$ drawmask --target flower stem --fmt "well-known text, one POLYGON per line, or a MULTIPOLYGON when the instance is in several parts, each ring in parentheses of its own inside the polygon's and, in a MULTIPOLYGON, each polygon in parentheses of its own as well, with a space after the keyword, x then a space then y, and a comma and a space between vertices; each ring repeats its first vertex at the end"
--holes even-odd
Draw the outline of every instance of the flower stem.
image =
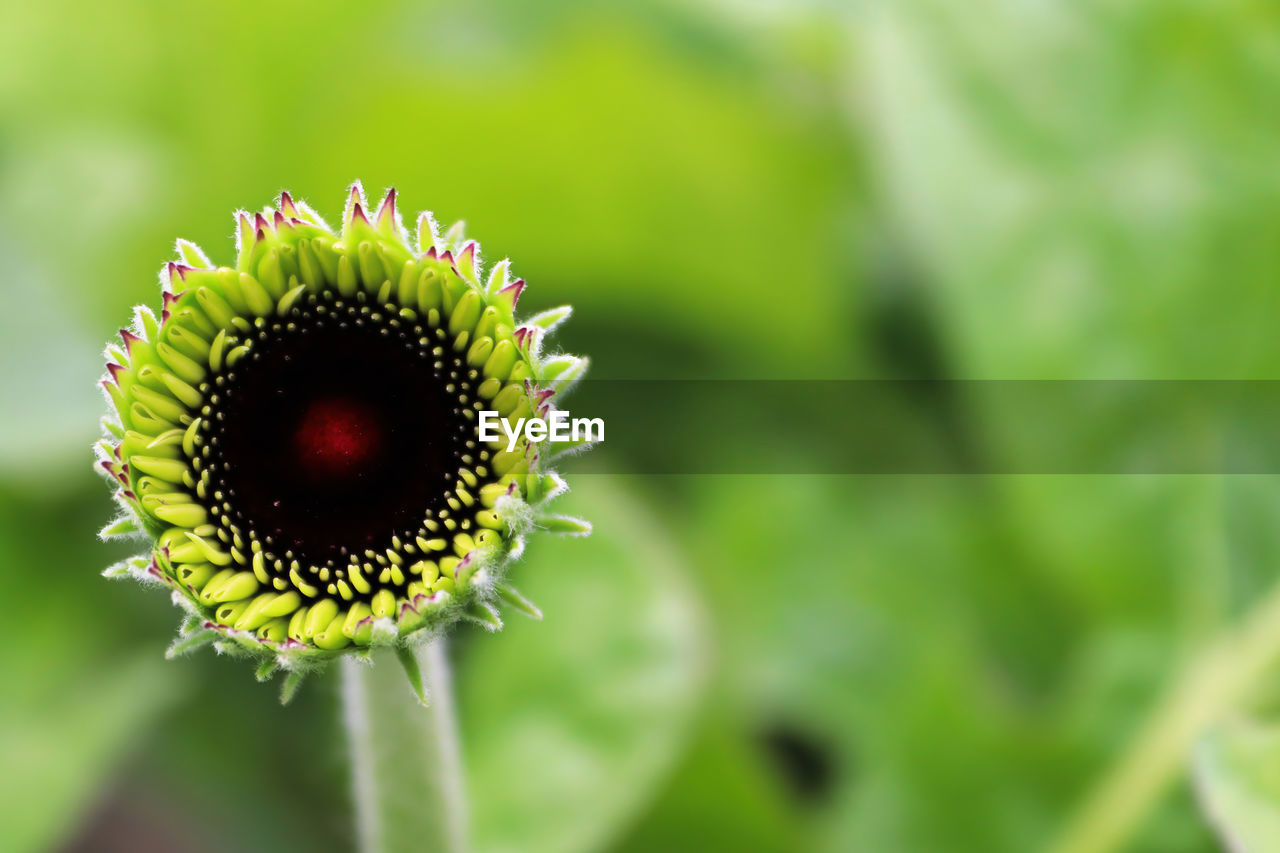
POLYGON ((341 674, 343 718, 351 750, 351 769, 357 842, 361 853, 404 853, 429 849, 460 853, 467 851, 465 785, 445 641, 438 638, 412 652, 422 674, 430 704, 424 708, 407 685, 404 673, 390 651, 380 653, 371 667, 344 657, 341 674))
POLYGON ((1052 850, 1056 853, 1101 853, 1118 849, 1128 841, 1145 815, 1185 768, 1193 744, 1209 725, 1242 702, 1266 671, 1280 659, 1280 581, 1241 621, 1225 629, 1178 674, 1140 732, 1114 767, 1106 773, 1052 850))

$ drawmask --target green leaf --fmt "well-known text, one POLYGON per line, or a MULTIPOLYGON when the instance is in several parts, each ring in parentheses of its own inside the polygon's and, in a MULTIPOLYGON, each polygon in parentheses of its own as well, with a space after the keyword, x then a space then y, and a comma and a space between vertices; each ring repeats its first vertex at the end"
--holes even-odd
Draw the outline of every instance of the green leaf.
POLYGON ((159 718, 192 685, 184 670, 166 663, 162 656, 164 638, 172 629, 172 614, 133 603, 149 597, 135 589, 101 580, 99 565, 126 556, 127 548, 102 544, 95 535, 105 502, 92 478, 84 477, 81 489, 63 494, 25 490, 0 477, 0 563, 8 609, 4 623, 14 641, 0 645, 0 682, 5 685, 5 700, 0 703, 0 754, 4 755, 6 771, 0 779, 0 849, 16 852, 57 849, 81 822, 81 813, 97 799, 97 788, 129 751, 149 739, 159 718), (130 644, 130 637, 149 635, 146 646, 130 644))
POLYGON ((546 614, 544 621, 513 620, 498 634, 464 633, 458 652, 459 707, 472 807, 474 849, 571 852, 606 848, 656 793, 656 786, 681 752, 700 691, 706 652, 701 614, 688 581, 686 566, 660 526, 636 500, 606 478, 585 478, 565 500, 566 508, 591 516, 596 532, 587 539, 561 540, 541 539, 530 548, 530 560, 517 567, 516 579, 546 614))
POLYGON ((1227 848, 1234 851, 1262 851, 1280 849, 1280 725, 1237 721, 1219 727, 1204 737, 1196 749, 1194 764, 1194 774, 1203 808, 1227 848))
POLYGON ((686 755, 651 812, 634 826, 632 835, 616 848, 621 853, 644 853, 648 851, 685 849, 690 838, 715 838, 718 850, 748 850, 758 853, 804 850, 805 828, 780 797, 776 781, 767 775, 762 754, 750 751, 751 741, 741 738, 728 714, 703 722, 695 743, 686 755))
POLYGON ((0 655, 0 673, 8 684, 25 684, 0 712, 0 750, 5 756, 7 772, 0 776, 0 847, 7 851, 49 850, 73 828, 80 810, 93 799, 96 786, 135 739, 145 738, 156 713, 166 709, 181 692, 182 675, 165 666, 156 653, 129 654, 119 661, 72 669, 61 663, 62 671, 46 665, 28 669, 27 677, 16 679, 12 676, 24 666, 0 655))

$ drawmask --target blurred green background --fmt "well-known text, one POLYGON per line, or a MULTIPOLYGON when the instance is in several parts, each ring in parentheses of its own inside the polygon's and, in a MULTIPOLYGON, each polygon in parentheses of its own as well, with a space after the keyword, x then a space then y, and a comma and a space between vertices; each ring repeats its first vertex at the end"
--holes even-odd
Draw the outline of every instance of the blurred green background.
MULTIPOLYGON (((138 302, 158 303, 156 272, 180 235, 230 263, 233 209, 266 205, 285 187, 335 222, 349 181, 400 189, 403 208, 466 221, 491 260, 509 255, 530 284, 522 309, 576 305, 561 345, 592 356, 594 378, 1274 378, 1279 376, 1280 12, 1253 0, 833 3, 645 0, 614 8, 579 2, 189 4, 47 0, 0 8, 0 355, 0 598, 7 641, 0 645, 0 850, 345 851, 353 842, 333 676, 311 681, 289 709, 242 664, 206 654, 171 663, 161 656, 178 616, 163 594, 104 582, 97 570, 128 553, 94 536, 113 511, 88 451, 98 432, 100 349, 138 302)), ((1266 727, 1275 639, 1248 616, 1280 568, 1276 482, 1264 476, 652 477, 592 473, 575 479, 565 507, 595 521, 590 540, 537 540, 513 578, 547 613, 495 636, 464 628, 454 645, 476 846, 479 851, 820 850, 1217 850, 1187 778, 1192 754, 1219 725, 1266 727)), ((977 402, 950 414, 999 455, 999 417, 977 402)), ((736 427, 761 449, 821 462, 823 447, 775 447, 767 422, 736 427)))

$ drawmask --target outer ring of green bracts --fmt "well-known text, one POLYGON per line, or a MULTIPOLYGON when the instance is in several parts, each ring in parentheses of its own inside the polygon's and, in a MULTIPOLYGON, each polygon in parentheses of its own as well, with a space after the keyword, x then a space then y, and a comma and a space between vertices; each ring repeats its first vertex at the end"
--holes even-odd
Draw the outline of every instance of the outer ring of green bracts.
POLYGON ((522 440, 513 452, 498 444, 488 447, 487 483, 464 470, 446 499, 450 509, 475 521, 466 531, 451 526, 394 546, 343 581, 321 589, 294 570, 283 584, 277 556, 210 517, 199 465, 202 419, 215 378, 246 355, 259 328, 287 321, 308 303, 336 299, 361 311, 375 311, 432 332, 444 350, 467 370, 476 390, 475 408, 492 409, 511 419, 543 414, 586 369, 584 358, 543 354, 543 339, 570 311, 558 308, 519 322, 514 313, 525 282, 510 279, 506 260, 481 277, 480 246, 463 236, 461 222, 442 236, 428 213, 419 218, 415 246, 400 222, 393 189, 370 216, 359 184, 351 190, 340 235, 309 208, 283 192, 276 209, 238 216, 238 255, 235 267, 216 267, 194 244, 178 241, 179 259, 162 268, 162 314, 139 307, 132 328, 121 331, 122 345, 107 348, 108 368, 102 383, 111 407, 98 448, 100 470, 113 482, 123 514, 103 536, 144 534, 154 541, 151 550, 108 571, 166 584, 191 614, 186 630, 195 639, 226 638, 228 647, 296 660, 322 659, 344 651, 403 641, 419 631, 441 628, 466 615, 496 628, 500 599, 536 612, 503 578, 506 565, 522 551, 526 536, 538 527, 564 533, 586 533, 586 523, 546 513, 545 504, 566 488, 548 465, 554 455, 569 448, 522 440), (400 592, 373 588, 378 574, 394 573, 400 592))

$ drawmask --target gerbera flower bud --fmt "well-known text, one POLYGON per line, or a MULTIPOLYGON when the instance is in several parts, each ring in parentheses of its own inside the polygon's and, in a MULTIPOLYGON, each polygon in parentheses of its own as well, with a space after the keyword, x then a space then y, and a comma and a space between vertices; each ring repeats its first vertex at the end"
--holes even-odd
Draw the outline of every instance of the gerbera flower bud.
POLYGON ((537 610, 503 580, 505 566, 522 552, 526 536, 539 528, 584 534, 586 523, 545 513, 544 504, 566 489, 549 465, 557 449, 551 442, 482 442, 476 427, 479 411, 495 410, 509 420, 546 414, 553 395, 561 395, 586 369, 584 358, 543 355, 544 337, 570 313, 563 307, 517 322, 514 312, 525 286, 501 261, 482 279, 479 244, 464 237, 461 222, 441 236, 430 214, 420 216, 414 242, 402 227, 394 189, 372 211, 358 183, 351 190, 339 235, 307 206, 282 192, 276 209, 239 214, 236 267, 215 267, 198 247, 180 239, 177 259, 163 267, 160 315, 143 306, 107 353, 105 438, 98 444, 98 468, 111 481, 123 513, 102 536, 145 535, 153 541, 150 551, 106 571, 166 585, 189 614, 172 654, 208 644, 262 658, 264 677, 279 666, 297 675, 335 655, 427 637, 466 617, 499 628, 501 601, 537 616, 537 610))

